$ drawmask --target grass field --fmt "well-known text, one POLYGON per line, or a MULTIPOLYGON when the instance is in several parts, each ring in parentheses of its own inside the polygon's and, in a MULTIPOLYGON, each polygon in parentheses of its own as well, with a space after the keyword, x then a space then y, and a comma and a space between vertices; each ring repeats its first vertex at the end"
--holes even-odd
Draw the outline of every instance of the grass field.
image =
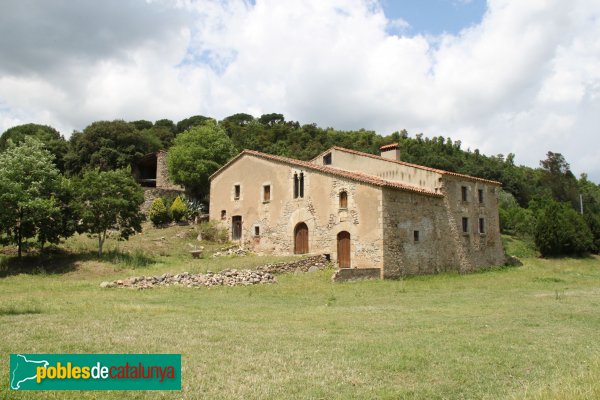
MULTIPOLYGON (((175 227, 164 230, 152 230, 127 242, 109 243, 109 254, 101 261, 92 256, 93 242, 81 237, 69 240, 65 247, 78 254, 58 254, 46 259, 29 259, 20 267, 1 255, 0 305, 0 398, 83 398, 227 399, 282 398, 347 399, 351 398, 468 399, 600 399, 600 258, 546 260, 532 257, 523 260, 526 265, 461 276, 452 274, 411 278, 400 281, 377 281, 331 284, 331 270, 314 273, 281 275, 276 285, 203 289, 169 287, 143 291, 99 288, 99 282, 124 277, 186 271, 195 272, 255 266, 277 258, 248 257, 192 260, 186 250, 193 234, 188 227, 175 227), (8 392, 8 353, 34 353, 182 353, 182 392, 8 392), (13 274, 5 272, 8 267, 28 269, 34 273, 13 274)), ((513 240, 508 245, 523 246, 513 240)))

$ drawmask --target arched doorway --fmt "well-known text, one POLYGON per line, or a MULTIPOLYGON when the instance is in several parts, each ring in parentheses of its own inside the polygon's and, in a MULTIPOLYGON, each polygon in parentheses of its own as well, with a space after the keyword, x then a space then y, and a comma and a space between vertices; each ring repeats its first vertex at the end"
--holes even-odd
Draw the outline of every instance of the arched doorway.
POLYGON ((350 233, 346 231, 343 231, 337 234, 337 251, 339 268, 351 268, 351 252, 350 237, 350 233))
POLYGON ((304 254, 308 253, 309 249, 308 242, 308 228, 306 224, 302 222, 302 223, 297 224, 294 230, 294 254, 304 254))

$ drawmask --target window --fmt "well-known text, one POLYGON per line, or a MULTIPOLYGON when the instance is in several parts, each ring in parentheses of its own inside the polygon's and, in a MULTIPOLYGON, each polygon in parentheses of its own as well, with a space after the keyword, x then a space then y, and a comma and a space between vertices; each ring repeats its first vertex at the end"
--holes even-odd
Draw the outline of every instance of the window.
POLYGON ((226 210, 221 210, 221 220, 225 220, 226 218, 226 210))
POLYGON ((414 242, 419 242, 419 231, 417 230, 416 229, 413 233, 414 242))
POLYGON ((260 236, 260 226, 256 225, 254 227, 254 236, 260 236))
POLYGON ((303 198, 304 196, 304 175, 302 171, 299 175, 296 172, 294 175, 294 198, 303 198))
POLYGON ((346 209, 347 207, 348 198, 346 190, 339 193, 339 207, 343 209, 346 209))
POLYGON ((299 180, 298 175, 296 172, 294 175, 294 198, 298 198, 299 194, 299 180))
POLYGON ((264 185, 263 188, 263 202, 269 202, 271 199, 271 186, 269 185, 264 185))
POLYGON ((462 201, 464 202, 468 201, 468 188, 467 186, 463 186, 461 187, 462 201))
POLYGON ((485 234, 485 219, 483 218, 479 218, 479 233, 481 234, 485 234))
POLYGON ((331 165, 332 161, 332 155, 333 154, 329 153, 324 156, 323 157, 323 164, 326 165, 331 165))
POLYGON ((484 193, 483 189, 479 189, 478 192, 478 196, 479 202, 480 204, 484 203, 484 193))
POLYGON ((469 231, 469 219, 467 217, 463 217, 462 220, 462 232, 464 233, 468 233, 469 231))
POLYGON ((237 200, 241 197, 240 196, 241 190, 240 185, 235 185, 234 188, 234 199, 237 200))

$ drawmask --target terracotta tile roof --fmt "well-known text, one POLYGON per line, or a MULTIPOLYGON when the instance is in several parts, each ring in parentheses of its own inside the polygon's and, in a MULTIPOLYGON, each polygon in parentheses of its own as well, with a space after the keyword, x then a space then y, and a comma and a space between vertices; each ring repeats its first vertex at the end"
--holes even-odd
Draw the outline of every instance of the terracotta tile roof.
POLYGON ((399 144, 398 143, 394 143, 392 144, 384 145, 380 147, 380 150, 383 151, 391 149, 399 148, 399 144))
MULTIPOLYGON (((468 175, 447 171, 409 163, 386 158, 379 156, 354 150, 344 148, 336 146, 333 147, 322 153, 323 154, 327 153, 333 149, 357 155, 385 161, 394 163, 419 169, 437 173, 443 175, 447 176, 451 176, 467 180, 485 183, 499 186, 503 185, 500 182, 476 177, 468 175)), ((312 159, 316 160, 320 155, 312 159)))
POLYGON ((360 182, 382 187, 387 187, 416 193, 428 196, 439 197, 443 197, 443 194, 432 191, 428 189, 393 181, 386 180, 376 176, 355 172, 345 170, 332 167, 314 164, 310 162, 284 157, 272 155, 252 150, 244 150, 209 177, 211 180, 229 166, 244 155, 249 155, 268 160, 317 171, 332 175, 349 179, 360 182))

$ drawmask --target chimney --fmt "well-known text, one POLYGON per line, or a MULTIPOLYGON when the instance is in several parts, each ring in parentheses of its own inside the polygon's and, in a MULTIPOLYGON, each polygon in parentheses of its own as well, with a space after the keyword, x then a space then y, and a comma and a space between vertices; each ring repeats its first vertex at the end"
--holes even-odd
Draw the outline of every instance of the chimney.
POLYGON ((385 145, 380 147, 380 153, 381 157, 398 161, 400 160, 400 147, 398 143, 392 143, 394 144, 385 145))

